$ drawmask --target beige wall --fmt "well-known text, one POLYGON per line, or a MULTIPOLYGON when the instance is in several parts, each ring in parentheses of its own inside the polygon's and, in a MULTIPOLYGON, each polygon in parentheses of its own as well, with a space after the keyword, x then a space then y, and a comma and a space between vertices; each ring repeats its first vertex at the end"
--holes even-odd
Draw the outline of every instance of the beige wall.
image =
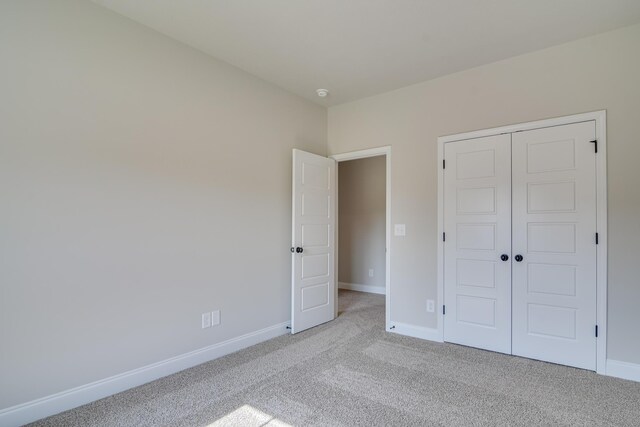
MULTIPOLYGON (((0 409, 117 374, 288 320, 290 307, 291 148, 326 154, 327 124, 326 110, 84 0, 4 0, 0 6, 0 268, 0 409), (223 324, 215 328, 200 330, 200 313, 220 308, 223 324)), ((640 26, 635 26, 470 70, 330 109, 328 149, 331 154, 387 145, 393 145, 392 222, 407 224, 407 237, 393 239, 391 320, 419 326, 436 327, 436 316, 425 311, 425 299, 436 298, 436 138, 442 135, 600 109, 608 110, 609 250, 609 358, 640 364, 639 278, 640 206, 640 119, 640 26)))
POLYGON ((326 110, 91 3, 83 0, 7 0, 0 2, 0 265, 0 409, 114 375, 289 320, 290 316, 291 153, 293 147, 326 155, 326 110), (217 328, 200 329, 200 313, 220 308, 223 323, 217 328))
POLYGON ((362 159, 340 162, 338 166, 339 222, 339 242, 338 249, 339 263, 338 282, 385 288, 386 205, 386 156, 377 156, 362 159), (374 269, 374 276, 369 278, 369 269, 374 269))
POLYGON ((425 311, 426 298, 436 299, 437 209, 437 136, 604 109, 608 112, 608 189, 609 255, 608 358, 640 364, 640 312, 637 308, 640 298, 640 264, 638 260, 640 236, 640 140, 640 24, 612 32, 506 60, 329 109, 329 152, 333 154, 392 144, 392 187, 391 222, 406 224, 406 237, 392 239, 391 278, 391 320, 434 329, 437 325, 436 315, 425 311))

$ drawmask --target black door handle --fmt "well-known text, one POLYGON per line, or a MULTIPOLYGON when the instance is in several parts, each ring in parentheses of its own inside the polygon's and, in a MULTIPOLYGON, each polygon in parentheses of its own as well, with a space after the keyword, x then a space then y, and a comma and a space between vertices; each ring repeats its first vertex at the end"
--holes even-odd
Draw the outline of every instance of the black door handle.
POLYGON ((303 248, 301 247, 296 247, 296 253, 303 253, 303 248))
POLYGON ((519 254, 514 257, 517 262, 519 262, 523 261, 523 256, 519 254))
POLYGON ((502 261, 508 261, 509 257, 507 254, 502 254, 500 258, 501 258, 502 261))

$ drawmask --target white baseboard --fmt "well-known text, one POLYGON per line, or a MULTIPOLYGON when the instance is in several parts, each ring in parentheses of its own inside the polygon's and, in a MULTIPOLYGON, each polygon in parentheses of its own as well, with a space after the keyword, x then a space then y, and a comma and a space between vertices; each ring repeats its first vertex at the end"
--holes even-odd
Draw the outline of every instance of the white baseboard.
POLYGON ((438 330, 438 329, 417 326, 401 323, 391 321, 389 327, 388 325, 387 331, 421 339, 438 342, 443 342, 443 340, 438 330))
POLYGON ((606 375, 629 380, 640 382, 640 364, 626 362, 609 359, 607 359, 606 364, 606 375))
POLYGON ((226 355, 270 339, 289 333, 288 327, 291 322, 285 322, 256 331, 187 353, 90 383, 35 400, 0 410, 0 427, 18 426, 68 410, 117 393, 226 355))
POLYGON ((377 286, 357 284, 342 282, 338 282, 339 289, 353 290, 354 291, 365 292, 386 295, 386 290, 384 286, 377 286))

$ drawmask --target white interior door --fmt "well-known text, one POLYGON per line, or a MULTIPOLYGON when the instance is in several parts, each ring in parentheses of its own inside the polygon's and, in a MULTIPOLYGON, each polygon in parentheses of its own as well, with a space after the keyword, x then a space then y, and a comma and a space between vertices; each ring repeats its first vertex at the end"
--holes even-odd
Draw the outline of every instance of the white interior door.
POLYGON ((335 160, 293 149, 293 196, 292 207, 293 211, 292 242, 292 299, 291 332, 296 333, 334 319, 335 295, 334 239, 335 235, 335 160))
POLYGON ((511 353, 511 135, 499 135, 445 144, 444 197, 445 238, 444 295, 445 312, 444 321, 444 337, 446 341, 506 353, 511 353))
POLYGON ((512 352, 516 355, 593 370, 596 366, 596 158, 594 146, 591 141, 595 139, 595 122, 587 122, 514 133, 513 138, 513 285, 513 321, 512 352))

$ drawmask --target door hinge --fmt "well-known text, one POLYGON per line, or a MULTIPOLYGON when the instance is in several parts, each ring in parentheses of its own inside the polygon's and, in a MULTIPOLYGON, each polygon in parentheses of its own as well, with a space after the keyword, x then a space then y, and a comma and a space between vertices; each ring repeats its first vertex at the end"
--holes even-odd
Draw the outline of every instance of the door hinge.
POLYGON ((598 141, 597 139, 595 140, 589 141, 595 145, 595 153, 598 153, 598 141))
POLYGON ((446 313, 446 307, 447 306, 443 305, 442 314, 445 315, 446 313))
POLYGON ((446 234, 444 231, 442 237, 444 243, 446 240, 446 234))
POLYGON ((444 158, 443 160, 443 169, 447 168, 446 167, 446 162, 444 158))
POLYGON ((595 325, 595 336, 597 339, 598 335, 598 325, 595 325))
POLYGON ((596 231, 595 236, 595 241, 596 245, 599 244, 599 235, 596 231))

